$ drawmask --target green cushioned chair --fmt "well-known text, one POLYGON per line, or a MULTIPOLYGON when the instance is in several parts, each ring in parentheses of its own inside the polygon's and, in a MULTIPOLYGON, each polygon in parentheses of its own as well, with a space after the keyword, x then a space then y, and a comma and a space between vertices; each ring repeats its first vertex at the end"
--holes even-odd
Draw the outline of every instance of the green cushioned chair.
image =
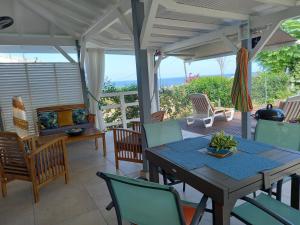
MULTIPOLYGON (((300 151, 300 124, 292 124, 280 122, 265 120, 259 120, 256 127, 255 132, 255 141, 257 141, 272 145, 297 151, 300 151)), ((282 188, 283 181, 282 180, 277 183, 277 192, 275 193, 277 200, 281 200, 281 196, 282 188)))
MULTIPOLYGON (((143 126, 145 133, 146 137, 147 145, 149 148, 158 146, 169 143, 183 140, 183 138, 180 125, 179 125, 178 121, 174 120, 167 120, 167 121, 151 123, 145 123, 143 126)), ((163 170, 159 171, 162 173, 165 186, 166 185, 173 185, 183 182, 181 181, 176 179, 176 177, 172 176, 173 175, 167 173, 163 170)), ((183 191, 185 191, 185 183, 183 183, 183 191)))
POLYGON ((299 151, 300 151, 300 125, 298 124, 291 124, 287 123, 279 122, 264 120, 259 120, 256 127, 255 132, 255 140, 258 141, 280 147, 294 150, 299 151))
POLYGON ((208 198, 203 196, 199 204, 190 203, 181 201, 179 196, 175 189, 172 187, 142 180, 138 180, 105 173, 98 172, 97 175, 106 181, 112 200, 112 207, 114 207, 117 215, 118 225, 122 225, 124 221, 137 225, 195 225, 199 223, 205 211, 206 205, 208 198))
POLYGON ((283 203, 278 201, 263 193, 254 199, 247 198, 247 197, 243 198, 246 202, 234 208, 231 214, 246 224, 257 225, 283 225, 281 224, 288 225, 300 225, 300 214, 299 210, 294 209, 283 203))

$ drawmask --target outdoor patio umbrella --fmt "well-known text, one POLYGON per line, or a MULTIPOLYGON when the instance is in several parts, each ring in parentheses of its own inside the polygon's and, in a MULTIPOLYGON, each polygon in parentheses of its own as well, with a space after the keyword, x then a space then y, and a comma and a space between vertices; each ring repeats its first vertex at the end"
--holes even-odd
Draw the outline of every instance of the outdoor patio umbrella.
POLYGON ((29 127, 26 115, 25 107, 22 98, 19 96, 15 96, 12 98, 13 112, 13 123, 16 129, 17 134, 21 137, 25 137, 29 135, 28 134, 29 127))
POLYGON ((248 53, 247 49, 243 48, 241 48, 238 52, 236 61, 237 65, 234 80, 231 94, 232 100, 232 102, 236 110, 238 110, 242 112, 248 112, 252 111, 253 108, 251 98, 249 94, 248 85, 248 53))

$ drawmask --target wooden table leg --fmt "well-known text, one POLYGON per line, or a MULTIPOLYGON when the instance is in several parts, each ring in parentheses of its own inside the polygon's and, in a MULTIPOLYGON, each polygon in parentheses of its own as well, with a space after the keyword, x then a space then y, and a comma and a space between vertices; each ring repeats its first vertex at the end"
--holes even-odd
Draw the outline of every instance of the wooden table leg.
POLYGON ((300 194, 299 185, 300 181, 299 183, 299 178, 296 176, 292 176, 291 185, 291 206, 296 209, 300 209, 300 194))
POLYGON ((158 167, 153 164, 149 161, 149 178, 151 182, 154 182, 159 183, 159 178, 158 167))
POLYGON ((102 133, 102 137, 103 151, 103 155, 105 158, 106 154, 106 134, 104 133, 102 133))
POLYGON ((214 201, 213 202, 213 212, 214 210, 213 217, 213 225, 230 225, 230 221, 231 211, 233 206, 229 204, 227 204, 221 205, 221 204, 214 201))

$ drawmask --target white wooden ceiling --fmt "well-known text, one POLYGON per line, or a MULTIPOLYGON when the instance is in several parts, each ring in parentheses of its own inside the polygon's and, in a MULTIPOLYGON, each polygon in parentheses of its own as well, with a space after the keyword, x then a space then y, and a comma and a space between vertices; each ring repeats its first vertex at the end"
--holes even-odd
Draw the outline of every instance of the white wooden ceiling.
MULTIPOLYGON (((142 48, 160 49, 164 52, 171 54, 188 53, 192 58, 204 56, 199 54, 200 50, 207 49, 215 43, 219 46, 224 45, 228 50, 228 40, 238 47, 239 40, 237 27, 244 21, 250 21, 253 34, 260 32, 272 25, 272 19, 288 14, 292 17, 300 16, 300 0, 144 0, 146 16, 141 36, 141 44, 142 48)), ((0 0, 0 16, 11 16, 15 21, 14 25, 9 28, 0 31, 0 45, 10 46, 25 45, 46 45, 73 46, 76 39, 86 42, 88 47, 100 47, 109 50, 132 50, 133 46, 131 4, 131 0, 4 0, 0 0)), ((280 42, 291 42, 291 37, 276 31, 275 35, 280 35, 280 42)), ((223 50, 223 54, 228 51, 223 50)))

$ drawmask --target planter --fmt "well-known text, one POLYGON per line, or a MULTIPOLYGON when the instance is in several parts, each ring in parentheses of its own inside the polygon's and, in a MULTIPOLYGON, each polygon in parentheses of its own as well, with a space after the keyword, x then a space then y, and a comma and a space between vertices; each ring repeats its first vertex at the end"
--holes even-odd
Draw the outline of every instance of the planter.
POLYGON ((227 149, 223 149, 217 150, 216 148, 212 147, 207 147, 208 154, 209 154, 215 157, 219 158, 223 158, 231 155, 232 153, 233 152, 227 149))

